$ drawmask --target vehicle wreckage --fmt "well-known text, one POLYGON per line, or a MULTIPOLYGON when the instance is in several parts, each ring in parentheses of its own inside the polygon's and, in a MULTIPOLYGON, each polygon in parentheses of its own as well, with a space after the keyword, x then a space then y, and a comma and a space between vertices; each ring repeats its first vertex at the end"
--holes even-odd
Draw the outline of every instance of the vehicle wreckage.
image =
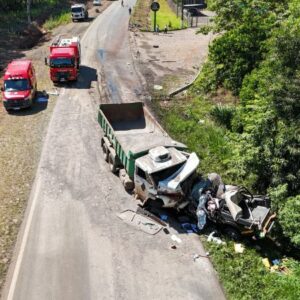
POLYGON ((202 230, 208 220, 225 226, 232 236, 240 233, 247 233, 251 234, 259 232, 261 236, 269 232, 273 226, 275 215, 271 213, 268 197, 262 196, 253 196, 247 189, 229 185, 224 185, 219 175, 212 173, 205 179, 198 175, 197 171, 200 161, 196 153, 187 153, 185 145, 171 139, 146 108, 142 102, 133 103, 101 104, 99 108, 98 121, 104 133, 101 142, 104 157, 113 173, 118 173, 126 190, 134 190, 136 199, 140 200, 143 206, 152 201, 160 202, 162 207, 175 209, 180 212, 184 211, 197 218, 199 230, 202 230))

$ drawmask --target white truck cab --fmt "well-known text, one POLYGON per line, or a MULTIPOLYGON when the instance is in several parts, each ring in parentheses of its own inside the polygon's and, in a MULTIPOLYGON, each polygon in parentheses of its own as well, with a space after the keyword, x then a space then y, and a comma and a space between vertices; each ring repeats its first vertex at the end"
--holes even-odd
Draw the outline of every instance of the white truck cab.
POLYGON ((72 21, 74 22, 76 20, 86 20, 88 17, 88 12, 86 6, 83 4, 76 4, 71 6, 72 21))

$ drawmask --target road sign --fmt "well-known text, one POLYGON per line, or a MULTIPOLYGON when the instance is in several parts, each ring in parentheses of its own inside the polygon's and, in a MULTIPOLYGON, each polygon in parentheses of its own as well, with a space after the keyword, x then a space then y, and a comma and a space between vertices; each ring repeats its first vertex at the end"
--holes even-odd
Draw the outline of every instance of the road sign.
POLYGON ((151 10, 155 12, 159 10, 160 8, 160 6, 158 2, 152 2, 151 6, 151 10))

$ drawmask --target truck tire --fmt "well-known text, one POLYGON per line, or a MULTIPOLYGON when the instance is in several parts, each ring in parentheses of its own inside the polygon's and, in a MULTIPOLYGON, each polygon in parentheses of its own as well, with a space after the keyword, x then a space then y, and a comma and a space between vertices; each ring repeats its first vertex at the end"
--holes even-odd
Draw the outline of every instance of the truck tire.
POLYGON ((114 157, 113 156, 111 153, 109 153, 108 160, 111 172, 115 174, 117 171, 117 170, 114 157))
POLYGON ((105 161, 108 162, 109 154, 108 148, 107 147, 105 143, 102 144, 102 149, 105 161))

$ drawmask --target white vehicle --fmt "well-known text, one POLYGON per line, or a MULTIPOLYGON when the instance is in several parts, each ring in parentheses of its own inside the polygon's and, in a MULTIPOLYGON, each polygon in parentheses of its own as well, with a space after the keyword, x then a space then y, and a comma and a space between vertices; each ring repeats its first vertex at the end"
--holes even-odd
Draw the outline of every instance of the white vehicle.
POLYGON ((94 0, 93 3, 94 6, 100 6, 101 4, 101 0, 94 0))
POLYGON ((74 22, 76 20, 86 20, 88 17, 88 12, 86 6, 83 4, 76 4, 71 6, 72 21, 74 22))

